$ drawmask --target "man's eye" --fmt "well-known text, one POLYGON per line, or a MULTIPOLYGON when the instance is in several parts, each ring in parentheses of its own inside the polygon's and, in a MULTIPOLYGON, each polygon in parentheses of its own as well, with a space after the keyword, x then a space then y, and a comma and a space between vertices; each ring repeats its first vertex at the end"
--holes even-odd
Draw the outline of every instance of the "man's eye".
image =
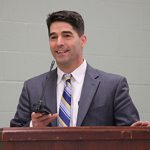
POLYGON ((66 34, 65 33, 64 37, 68 38, 72 36, 70 34, 66 34))
POLYGON ((71 36, 68 34, 64 35, 67 36, 71 36))
POLYGON ((53 40, 57 38, 57 36, 51 36, 50 39, 53 40))

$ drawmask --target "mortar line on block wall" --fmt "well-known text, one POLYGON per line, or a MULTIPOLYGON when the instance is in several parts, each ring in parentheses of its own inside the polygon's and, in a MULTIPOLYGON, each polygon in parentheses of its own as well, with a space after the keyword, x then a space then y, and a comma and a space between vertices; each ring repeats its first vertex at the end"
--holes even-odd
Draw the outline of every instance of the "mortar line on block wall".
POLYGON ((20 84, 21 82, 21 84, 25 81, 21 80, 20 81, 14 80, 0 80, 0 83, 12 83, 10 84, 19 83, 20 84))

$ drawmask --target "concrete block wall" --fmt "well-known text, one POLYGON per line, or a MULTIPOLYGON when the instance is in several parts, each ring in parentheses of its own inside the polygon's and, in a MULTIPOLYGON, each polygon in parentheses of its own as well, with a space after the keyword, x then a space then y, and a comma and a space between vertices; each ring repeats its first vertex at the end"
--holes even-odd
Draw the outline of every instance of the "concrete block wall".
POLYGON ((150 120, 150 111, 149 107, 150 103, 150 94, 149 96, 150 88, 150 0, 75 0, 61 0, 63 1, 55 0, 12 0, 14 1, 6 0, 0 0, 0 103, 1 101, 0 110, 0 127, 8 127, 10 119, 11 119, 15 112, 18 101, 22 88, 23 82, 29 78, 45 72, 49 70, 49 66, 52 59, 49 48, 47 30, 45 20, 48 13, 53 11, 66 9, 78 11, 84 17, 86 28, 86 33, 88 37, 88 43, 84 50, 85 57, 89 64, 99 69, 109 72, 120 74, 127 77, 130 88, 130 93, 135 104, 139 111, 142 120, 150 120))

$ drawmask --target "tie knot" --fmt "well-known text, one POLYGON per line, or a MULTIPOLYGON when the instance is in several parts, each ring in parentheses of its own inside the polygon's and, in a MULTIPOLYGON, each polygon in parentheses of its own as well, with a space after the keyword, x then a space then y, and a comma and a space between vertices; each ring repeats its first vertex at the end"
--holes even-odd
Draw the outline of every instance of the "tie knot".
POLYGON ((70 82, 72 75, 70 74, 64 74, 64 76, 63 77, 66 82, 70 82))

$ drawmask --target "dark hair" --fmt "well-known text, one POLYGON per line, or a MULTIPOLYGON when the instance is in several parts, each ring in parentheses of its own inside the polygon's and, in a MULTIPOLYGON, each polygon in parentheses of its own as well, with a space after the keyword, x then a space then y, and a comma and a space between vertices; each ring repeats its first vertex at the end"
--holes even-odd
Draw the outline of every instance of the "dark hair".
POLYGON ((50 27, 52 23, 56 21, 60 21, 69 23, 78 34, 80 37, 83 33, 84 35, 84 21, 81 15, 78 13, 74 11, 70 11, 64 10, 62 11, 60 11, 54 12, 48 15, 46 22, 47 22, 48 31, 49 37, 50 35, 50 27))

